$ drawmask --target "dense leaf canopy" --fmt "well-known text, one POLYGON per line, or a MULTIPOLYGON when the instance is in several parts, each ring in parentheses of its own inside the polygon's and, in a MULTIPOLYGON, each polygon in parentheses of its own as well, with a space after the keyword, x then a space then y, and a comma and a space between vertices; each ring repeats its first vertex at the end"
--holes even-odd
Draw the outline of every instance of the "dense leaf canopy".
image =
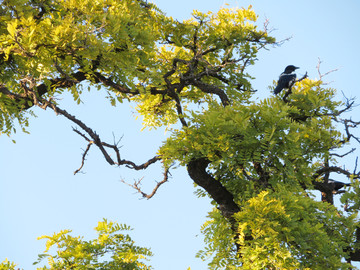
MULTIPOLYGON (((359 207, 359 171, 351 173, 336 163, 342 161, 335 151, 357 139, 351 132, 358 122, 343 118, 343 113, 351 109, 353 101, 338 102, 335 98, 336 91, 323 84, 322 80, 314 80, 303 77, 283 93, 260 100, 254 100, 251 80, 256 78, 248 73, 247 68, 256 62, 258 51, 278 43, 269 35, 266 24, 261 27, 256 23, 257 17, 251 8, 222 9, 215 13, 194 12, 191 19, 180 22, 164 14, 154 5, 141 0, 55 0, 4 0, 0 7, 0 132, 11 136, 18 124, 26 131, 32 107, 49 108, 78 125, 76 132, 89 143, 82 160, 92 145, 98 147, 110 165, 123 165, 136 170, 144 169, 156 162, 162 162, 164 169, 164 179, 156 185, 152 194, 144 194, 137 183, 132 186, 146 198, 152 197, 160 185, 166 182, 170 170, 174 164, 185 166, 198 189, 198 196, 208 196, 213 200, 214 208, 203 228, 207 246, 197 255, 204 259, 210 258, 209 269, 348 269, 350 261, 360 261, 358 223, 356 219, 359 207), (171 134, 151 160, 139 165, 121 158, 117 145, 106 143, 87 125, 60 107, 56 100, 63 92, 70 92, 75 102, 79 104, 84 88, 106 92, 112 106, 119 105, 125 99, 134 104, 145 128, 166 127, 171 134), (343 193, 342 201, 347 205, 345 212, 333 206, 333 196, 340 193, 330 178, 333 173, 345 175, 351 182, 351 189, 343 193), (317 201, 310 190, 319 190, 322 194, 322 201, 317 201), (115 158, 110 156, 109 151, 115 151, 115 158)), ((47 239, 60 243, 72 259, 75 251, 89 257, 92 249, 100 253, 103 236, 93 242, 85 242, 67 236, 65 231, 47 239)), ((138 260, 150 254, 148 250, 133 247, 126 236, 124 244, 116 242, 122 255, 132 257, 135 269, 147 269, 138 260)), ((94 269, 117 269, 117 259, 105 266, 87 258, 84 265, 93 265, 94 269)), ((60 253, 58 262, 50 262, 51 270, 68 262, 60 253)))

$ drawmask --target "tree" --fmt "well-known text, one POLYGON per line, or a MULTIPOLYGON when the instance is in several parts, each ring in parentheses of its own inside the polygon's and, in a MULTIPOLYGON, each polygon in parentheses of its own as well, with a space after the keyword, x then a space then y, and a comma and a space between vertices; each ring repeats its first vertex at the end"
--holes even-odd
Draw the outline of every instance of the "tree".
POLYGON ((150 198, 155 195, 160 185, 165 183, 174 164, 186 167, 190 177, 198 187, 198 196, 208 196, 213 200, 214 208, 203 228, 208 246, 198 255, 202 258, 211 257, 210 268, 275 269, 311 269, 316 268, 349 269, 351 261, 360 261, 360 230, 356 219, 359 207, 359 172, 355 170, 351 173, 339 165, 343 156, 337 151, 351 142, 360 140, 351 131, 360 123, 342 116, 354 105, 353 100, 335 101, 335 90, 328 87, 321 80, 313 80, 303 77, 280 97, 271 97, 258 101, 251 100, 254 91, 250 81, 253 77, 246 70, 254 64, 259 50, 281 43, 270 36, 266 23, 261 31, 256 24, 256 14, 250 9, 222 9, 217 13, 194 12, 192 19, 180 22, 166 16, 152 4, 135 0, 113 1, 23 1, 8 0, 2 6, 0 66, 1 76, 0 100, 2 132, 9 135, 14 132, 16 120, 25 131, 32 106, 48 108, 74 122, 79 128, 73 130, 87 141, 80 170, 91 147, 96 146, 110 165, 125 165, 131 169, 142 170, 160 161, 163 165, 165 177, 156 184, 152 193, 143 193, 138 182, 131 184, 143 197, 150 198), (166 126, 171 133, 154 157, 140 164, 122 158, 117 144, 102 141, 99 135, 74 115, 59 107, 56 97, 66 91, 71 91, 75 102, 80 103, 82 88, 87 86, 107 92, 111 105, 117 105, 125 99, 136 104, 138 113, 143 117, 144 126, 150 128, 166 126), (345 193, 333 181, 334 173, 346 176, 352 183, 345 193), (341 200, 347 207, 343 212, 332 204, 334 194, 342 194, 341 200), (319 190, 323 201, 316 201, 310 190, 319 190))
MULTIPOLYGON (((46 266, 37 269, 41 270, 50 269, 127 269, 131 270, 138 269, 152 269, 146 265, 141 261, 152 255, 149 249, 139 247, 135 246, 129 235, 124 235, 117 232, 122 231, 128 231, 132 229, 125 225, 121 225, 105 220, 99 223, 95 229, 98 234, 98 238, 90 241, 86 241, 81 237, 74 237, 70 235, 71 230, 64 230, 51 236, 42 236, 37 239, 47 239, 45 253, 39 255, 38 261, 33 264, 39 264, 47 257, 50 268, 46 266), (53 255, 50 254, 50 249, 57 247, 57 252, 53 255)), ((0 264, 0 269, 15 269, 15 264, 5 261, 0 264)))

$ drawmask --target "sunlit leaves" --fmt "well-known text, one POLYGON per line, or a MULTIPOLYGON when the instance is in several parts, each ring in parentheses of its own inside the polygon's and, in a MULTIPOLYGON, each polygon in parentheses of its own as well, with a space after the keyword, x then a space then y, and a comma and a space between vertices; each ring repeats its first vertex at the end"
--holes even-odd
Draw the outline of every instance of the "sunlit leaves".
POLYGON ((351 216, 348 221, 345 217, 339 216, 334 206, 320 202, 316 202, 312 198, 282 189, 275 193, 263 192, 248 201, 241 212, 235 215, 239 225, 239 243, 242 247, 241 252, 241 259, 244 269, 265 269, 274 267, 280 269, 314 269, 320 265, 332 269, 348 269, 349 266, 341 261, 346 243, 347 238, 353 233, 353 229, 344 225, 353 221, 351 216))
MULTIPOLYGON (((323 86, 321 81, 305 79, 295 84, 286 102, 278 96, 252 101, 252 75, 248 74, 247 67, 255 63, 259 50, 276 41, 256 25, 257 16, 251 8, 223 8, 215 13, 194 11, 191 19, 180 22, 163 14, 154 5, 135 0, 70 0, 40 1, 8 0, 1 6, 0 31, 0 131, 9 135, 15 131, 14 122, 18 121, 21 127, 27 127, 27 118, 23 110, 36 104, 36 98, 32 99, 21 81, 26 78, 35 94, 42 87, 42 98, 48 99, 68 91, 76 103, 81 103, 82 82, 86 82, 90 90, 105 91, 110 104, 115 106, 124 99, 131 101, 144 126, 150 128, 165 127, 173 133, 157 152, 167 168, 176 163, 184 166, 197 159, 205 160, 207 173, 213 181, 219 181, 240 211, 234 215, 234 221, 225 220, 223 212, 214 209, 203 228, 207 246, 198 256, 204 259, 210 258, 210 269, 301 269, 323 267, 339 270, 346 265, 341 262, 346 242, 352 237, 356 223, 353 219, 359 208, 358 183, 354 181, 354 192, 342 197, 353 215, 342 218, 331 205, 316 202, 303 191, 313 187, 314 175, 324 161, 331 159, 329 151, 337 149, 341 144, 341 135, 332 121, 338 116, 340 102, 334 101, 335 90, 323 86)), ((141 260, 151 255, 150 251, 136 246, 129 236, 117 232, 130 228, 103 220, 96 228, 98 238, 90 241, 71 236, 69 230, 41 238, 47 240, 45 253, 39 256, 39 262, 47 257, 50 269, 149 269, 141 260)), ((196 193, 200 196, 207 195, 203 190, 196 193)))
POLYGON ((70 235, 71 230, 64 230, 51 236, 43 236, 38 239, 47 239, 45 253, 39 255, 39 260, 34 264, 39 264, 43 259, 47 258, 49 267, 45 266, 37 269, 110 269, 152 269, 142 262, 152 255, 149 249, 136 246, 128 234, 120 234, 119 231, 128 231, 131 229, 126 225, 119 224, 105 220, 98 223, 98 226, 94 228, 98 235, 97 239, 87 241, 80 237, 74 237, 70 235), (51 250, 57 247, 57 251, 52 255, 51 250))
POLYGON ((17 265, 14 263, 7 260, 9 259, 6 259, 0 263, 0 270, 15 270, 17 265))
MULTIPOLYGON (((309 111, 304 112, 302 108, 296 107, 297 103, 286 104, 276 98, 266 99, 257 103, 240 104, 224 107, 218 106, 212 107, 200 114, 193 113, 192 124, 187 128, 174 132, 172 136, 162 148, 160 152, 170 165, 175 159, 185 164, 194 158, 205 157, 211 161, 213 169, 218 169, 218 166, 226 166, 231 170, 245 171, 252 174, 252 161, 265 163, 278 179, 273 181, 284 181, 283 177, 277 173, 285 169, 287 173, 287 181, 292 178, 295 182, 304 181, 315 168, 311 167, 313 161, 327 155, 328 150, 336 145, 341 136, 332 125, 330 116, 320 114, 332 110, 333 104, 328 100, 329 96, 325 93, 321 103, 310 103, 309 111), (312 110, 316 110, 321 117, 312 117, 306 113, 312 110), (305 120, 301 122, 294 119, 295 115, 307 116, 305 120)), ((295 98, 302 97, 300 92, 295 98)), ((324 89, 320 91, 326 93, 324 89)))
MULTIPOLYGON (((347 256, 343 251, 346 243, 350 242, 355 229, 354 216, 343 217, 330 205, 315 201, 304 192, 304 186, 311 189, 314 174, 324 159, 329 158, 329 150, 338 148, 343 135, 337 130, 332 119, 341 103, 334 101, 334 90, 324 87, 321 82, 306 80, 295 88, 287 104, 277 96, 254 102, 238 102, 226 107, 212 104, 205 110, 192 114, 191 126, 175 131, 159 151, 167 164, 177 161, 184 165, 197 158, 205 158, 210 161, 209 173, 226 187, 233 195, 241 210, 235 215, 238 225, 240 252, 239 256, 234 255, 235 245, 232 241, 229 225, 216 209, 211 215, 211 219, 204 225, 203 231, 206 236, 207 247, 198 255, 204 259, 208 258, 210 269, 231 269, 241 265, 241 269, 313 269, 320 265, 327 265, 328 268, 345 269, 349 266, 342 263, 340 259, 347 256)), ((357 191, 344 197, 344 201, 353 206, 356 214, 358 207, 357 191)))
MULTIPOLYGON (((76 0, 66 1, 49 1, 40 3, 24 1, 10 0, 4 2, 2 12, 0 24, 0 76, 2 85, 14 93, 22 93, 23 90, 18 81, 29 75, 37 85, 44 84, 48 86, 51 79, 61 77, 75 82, 69 88, 76 102, 80 103, 81 85, 70 75, 79 70, 86 73, 87 79, 93 84, 101 88, 101 84, 95 83, 92 76, 94 65, 106 76, 113 76, 116 83, 135 89, 138 82, 146 80, 149 76, 148 71, 138 71, 152 68, 153 62, 155 43, 159 36, 157 24, 162 20, 154 17, 163 15, 156 8, 150 9, 142 7, 140 1, 115 1, 111 0, 103 1, 80 1, 76 0)), ((1 124, 2 132, 9 134, 13 128, 13 119, 19 117, 19 108, 13 108, 7 103, 2 103, 1 115, 4 120, 1 124)), ((55 85, 48 89, 48 95, 60 94, 66 89, 60 89, 55 85)), ((111 104, 115 104, 112 99, 111 104)))
MULTIPOLYGON (((84 72, 87 80, 92 86, 114 92, 120 99, 125 97, 136 102, 139 107, 138 111, 144 121, 144 126, 153 127, 166 126, 176 123, 176 117, 187 117, 191 112, 193 103, 206 102, 209 94, 193 85, 200 77, 204 84, 213 85, 226 92, 230 99, 243 99, 251 97, 249 92, 241 92, 250 89, 250 75, 245 72, 246 66, 254 63, 259 48, 276 41, 255 26, 256 16, 252 9, 232 9, 224 8, 216 13, 202 13, 194 10, 192 19, 179 22, 165 15, 152 4, 143 5, 141 1, 129 0, 84 1, 76 0, 66 1, 60 0, 41 3, 12 0, 5 2, 6 7, 0 28, 0 55, 6 66, 0 67, 2 84, 16 93, 23 93, 18 81, 26 74, 32 78, 37 85, 43 84, 48 85, 52 78, 64 78, 71 82, 71 86, 63 88, 53 84, 47 92, 49 96, 60 94, 65 90, 71 91, 75 102, 80 103, 81 85, 72 77, 75 72, 84 72), (118 94, 117 90, 102 83, 93 75, 96 71, 116 84, 135 94, 118 94), (168 96, 169 87, 176 89, 183 112, 183 116, 174 105, 174 94, 168 96), (159 96, 167 102, 157 102, 159 96), (154 97, 154 88, 158 94, 154 97), (168 73, 173 69, 172 75, 168 73)), ((115 98, 110 98, 111 104, 116 105, 115 98)))
POLYGON ((210 214, 209 212, 208 220, 204 224, 201 229, 205 237, 204 241, 207 245, 204 249, 198 252, 197 256, 203 260, 207 260, 211 262, 209 262, 209 269, 230 269, 228 270, 237 269, 241 265, 239 261, 233 248, 233 234, 230 227, 228 222, 221 216, 220 212, 215 208, 210 214))

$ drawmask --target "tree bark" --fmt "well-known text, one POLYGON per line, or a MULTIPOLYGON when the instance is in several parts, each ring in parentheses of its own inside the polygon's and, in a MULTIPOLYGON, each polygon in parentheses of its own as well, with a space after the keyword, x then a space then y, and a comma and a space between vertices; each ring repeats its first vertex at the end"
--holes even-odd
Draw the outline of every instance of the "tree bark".
POLYGON ((209 194, 219 205, 219 209, 224 217, 230 219, 232 222, 233 218, 233 214, 234 214, 240 211, 239 206, 234 202, 234 198, 232 194, 218 181, 205 171, 210 161, 205 158, 198 158, 200 159, 195 159, 189 162, 187 166, 188 173, 195 183, 205 189, 209 194))

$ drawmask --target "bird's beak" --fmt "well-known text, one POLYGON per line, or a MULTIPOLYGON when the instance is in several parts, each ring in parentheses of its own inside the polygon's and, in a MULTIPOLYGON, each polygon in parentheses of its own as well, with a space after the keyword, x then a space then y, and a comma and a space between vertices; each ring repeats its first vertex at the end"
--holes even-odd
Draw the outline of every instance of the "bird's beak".
POLYGON ((295 69, 299 69, 299 67, 295 67, 295 69))

